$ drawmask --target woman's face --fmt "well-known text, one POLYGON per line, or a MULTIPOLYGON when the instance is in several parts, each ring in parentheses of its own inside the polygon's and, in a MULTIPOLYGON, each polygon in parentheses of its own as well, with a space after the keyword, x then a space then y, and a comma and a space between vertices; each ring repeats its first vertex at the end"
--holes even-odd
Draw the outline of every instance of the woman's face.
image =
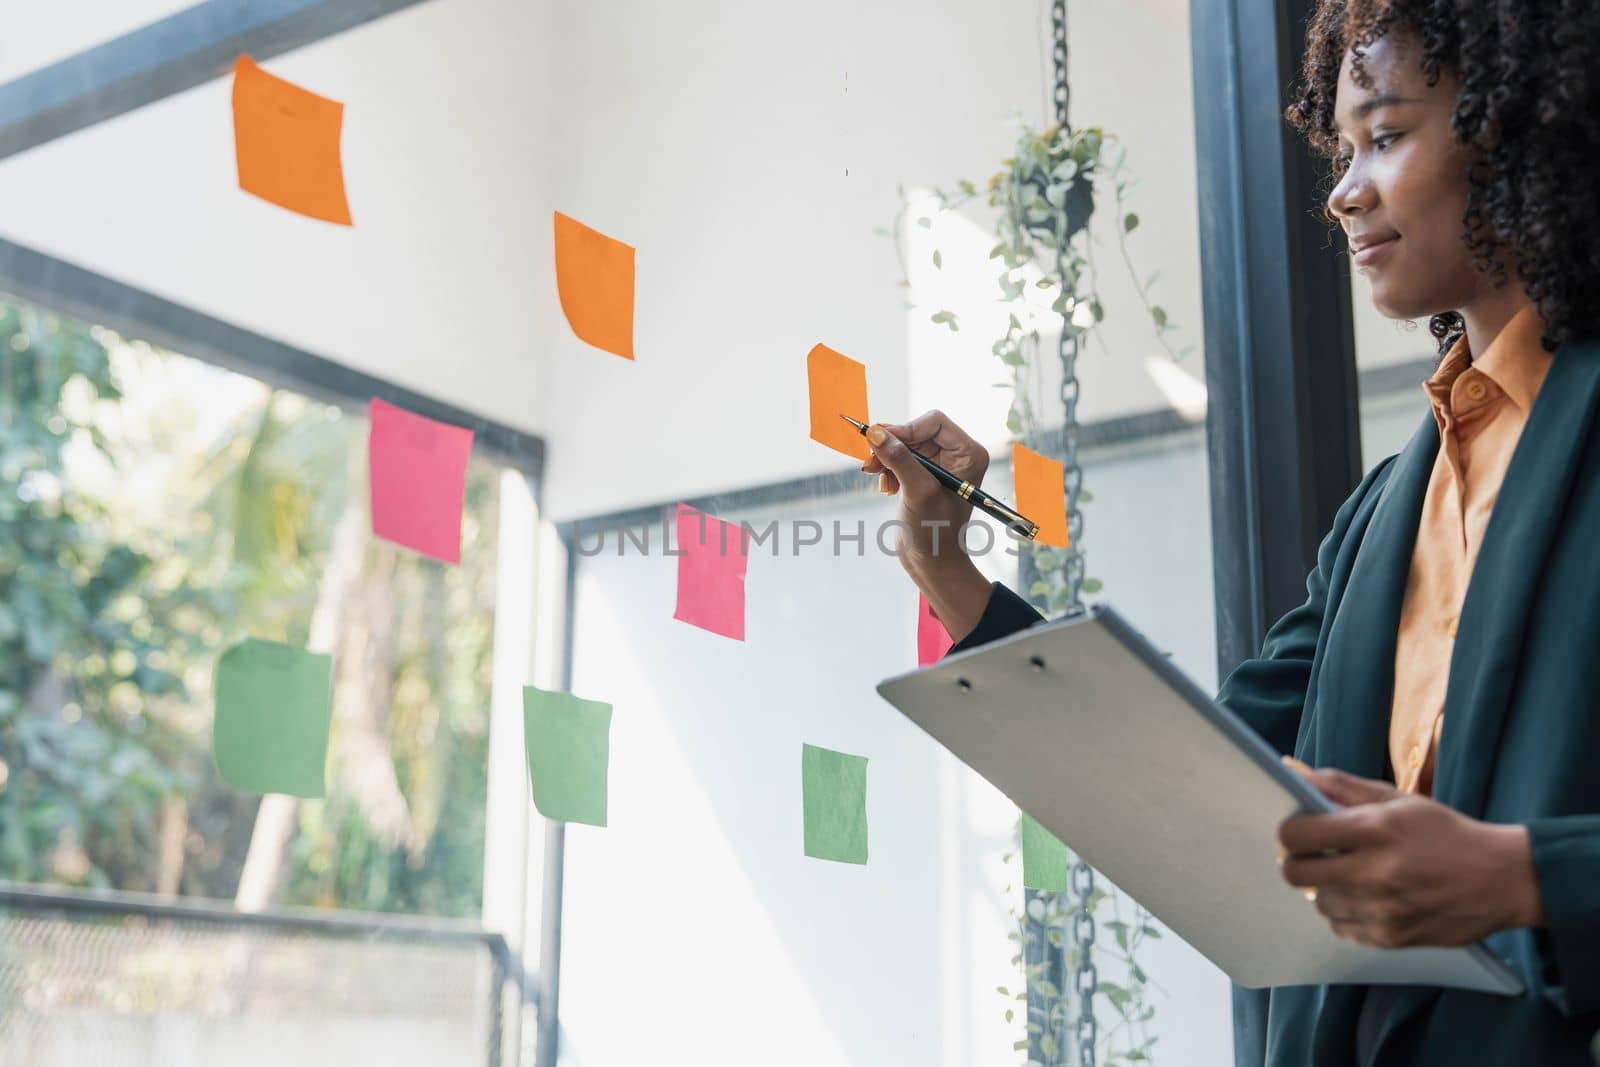
POLYGON ((1427 85, 1415 40, 1397 30, 1369 45, 1362 61, 1372 87, 1364 88, 1353 79, 1350 54, 1345 57, 1337 87, 1335 113, 1343 172, 1327 203, 1347 234, 1355 268, 1368 277, 1375 306, 1386 316, 1408 320, 1463 308, 1490 286, 1485 275, 1474 268, 1463 237, 1470 155, 1450 131, 1457 87, 1453 73, 1445 69, 1434 86, 1427 85))

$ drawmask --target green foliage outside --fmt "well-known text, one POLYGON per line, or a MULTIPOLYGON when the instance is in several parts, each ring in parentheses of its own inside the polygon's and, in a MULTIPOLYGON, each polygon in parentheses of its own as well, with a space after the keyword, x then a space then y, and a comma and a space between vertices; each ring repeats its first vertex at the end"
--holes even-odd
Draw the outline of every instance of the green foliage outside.
POLYGON ((0 879, 234 898, 262 803, 221 783, 210 756, 211 672, 219 652, 245 634, 301 643, 323 642, 336 658, 335 710, 327 800, 294 804, 286 847, 266 850, 275 888, 268 903, 469 916, 480 911, 497 492, 497 472, 476 460, 470 469, 461 567, 445 567, 373 539, 365 507, 365 421, 293 394, 48 315, 23 304, 0 302, 0 879))

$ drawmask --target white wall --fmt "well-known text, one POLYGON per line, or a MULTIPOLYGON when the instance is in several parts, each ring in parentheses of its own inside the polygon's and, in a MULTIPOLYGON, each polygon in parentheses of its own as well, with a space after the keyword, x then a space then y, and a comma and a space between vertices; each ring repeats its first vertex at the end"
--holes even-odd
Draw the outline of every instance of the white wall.
MULTIPOLYGON (((228 77, 0 162, 0 235, 512 425, 538 428, 538 356, 552 325, 535 293, 549 284, 548 148, 545 130, 550 104, 543 5, 512 0, 434 0, 276 59, 267 69, 346 104, 343 157, 355 228, 346 229, 292 215, 237 190, 228 77)), ((6 40, 56 39, 58 22, 89 16, 72 4, 9 5, 6 40)))
MULTIPOLYGON (((981 438, 997 445, 1005 440, 1003 394, 987 387, 1000 376, 981 317, 996 306, 986 211, 943 220, 932 235, 913 226, 909 258, 922 307, 905 311, 894 249, 871 231, 893 220, 898 182, 914 187, 988 178, 1011 148, 1015 114, 1039 126, 1046 120, 1045 7, 1032 3, 979 5, 959 0, 827 1, 804 6, 700 0, 663 5, 635 2, 556 5, 552 11, 556 83, 569 105, 556 108, 554 198, 565 209, 639 246, 638 363, 597 357, 559 329, 553 340, 548 397, 606 397, 604 424, 590 405, 552 405, 552 511, 588 515, 641 499, 658 501, 838 467, 838 458, 807 439, 804 354, 818 340, 867 363, 873 415, 897 419, 936 406, 958 413, 981 438), (933 309, 948 306, 960 311, 968 327, 956 335, 927 321, 933 309), (930 235, 945 245, 945 272, 932 277, 930 235), (649 434, 649 455, 639 455, 636 434, 649 434)), ((1186 5, 1174 0, 1092 0, 1074 5, 1075 121, 1119 130, 1145 183, 1135 196, 1148 226, 1132 238, 1145 271, 1163 270, 1173 315, 1198 343, 1198 294, 1186 5), (1143 92, 1126 92, 1126 55, 1136 48, 1142 57, 1143 92)), ((1104 247, 1108 305, 1125 323, 1108 331, 1109 349, 1086 356, 1083 418, 1161 405, 1143 362, 1154 346, 1110 245, 1104 247)))
MULTIPOLYGON (((948 221, 945 279, 926 279, 927 244, 911 249, 923 307, 904 310, 895 253, 871 231, 896 213, 895 188, 986 178, 1012 144, 1011 116, 1044 122, 1048 71, 1041 4, 828 0, 807 6, 715 0, 589 4, 549 0, 434 0, 269 62, 268 69, 346 103, 344 161, 356 228, 343 229, 289 215, 236 190, 227 79, 207 85, 0 163, 1 235, 549 438, 548 511, 557 519, 836 468, 839 458, 806 437, 804 353, 821 340, 867 363, 875 413, 891 419, 946 406, 996 445, 1006 437, 990 334, 980 327, 993 282, 956 253, 985 265, 991 221, 982 210, 948 221), (638 247, 637 363, 586 349, 564 325, 552 286, 550 211, 559 208, 638 247), (932 308, 957 305, 971 325, 958 336, 927 323, 932 308)), ((1177 0, 1087 0, 1073 5, 1074 121, 1120 132, 1142 183, 1134 198, 1145 225, 1131 237, 1141 272, 1162 271, 1161 299, 1196 344, 1200 341, 1186 5, 1177 0), (1128 56, 1139 56, 1142 92, 1126 91, 1128 56)), ((1161 405, 1145 363, 1156 350, 1111 244, 1100 249, 1111 315, 1106 348, 1085 355, 1084 418, 1161 405)), ((8 12, 4 62, 19 70, 128 27, 128 14, 100 0, 94 4, 22 5, 8 12)), ((1181 372, 1203 379, 1198 352, 1181 372)), ((158 0, 139 0, 154 15, 169 10, 158 0)))
POLYGON ((8 81, 161 19, 192 5, 192 0, 65 0, 59 3, 8 6, 5 12, 5 33, 0 36, 0 81, 8 81))

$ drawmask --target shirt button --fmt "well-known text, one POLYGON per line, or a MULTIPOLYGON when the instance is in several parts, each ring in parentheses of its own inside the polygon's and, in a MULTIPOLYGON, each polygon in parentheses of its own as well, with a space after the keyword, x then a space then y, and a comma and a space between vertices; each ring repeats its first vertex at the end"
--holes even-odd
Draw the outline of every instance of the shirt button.
POLYGON ((1479 380, 1473 380, 1466 384, 1465 392, 1468 398, 1475 401, 1483 399, 1488 389, 1483 382, 1479 380))
POLYGON ((1407 757, 1407 763, 1410 769, 1416 770, 1421 768, 1423 761, 1423 756, 1421 746, 1413 745, 1410 750, 1407 757))

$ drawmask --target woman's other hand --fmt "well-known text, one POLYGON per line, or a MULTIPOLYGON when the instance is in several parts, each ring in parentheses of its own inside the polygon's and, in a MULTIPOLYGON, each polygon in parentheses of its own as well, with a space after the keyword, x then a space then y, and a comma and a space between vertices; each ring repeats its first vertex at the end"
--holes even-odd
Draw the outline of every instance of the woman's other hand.
POLYGON ((1520 825, 1482 823, 1428 797, 1400 792, 1393 785, 1329 769, 1312 770, 1300 764, 1300 774, 1342 809, 1334 813, 1293 816, 1280 825, 1282 875, 1290 885, 1301 888, 1341 938, 1379 947, 1463 946, 1500 930, 1534 926, 1542 923, 1542 909, 1527 830, 1520 825))

